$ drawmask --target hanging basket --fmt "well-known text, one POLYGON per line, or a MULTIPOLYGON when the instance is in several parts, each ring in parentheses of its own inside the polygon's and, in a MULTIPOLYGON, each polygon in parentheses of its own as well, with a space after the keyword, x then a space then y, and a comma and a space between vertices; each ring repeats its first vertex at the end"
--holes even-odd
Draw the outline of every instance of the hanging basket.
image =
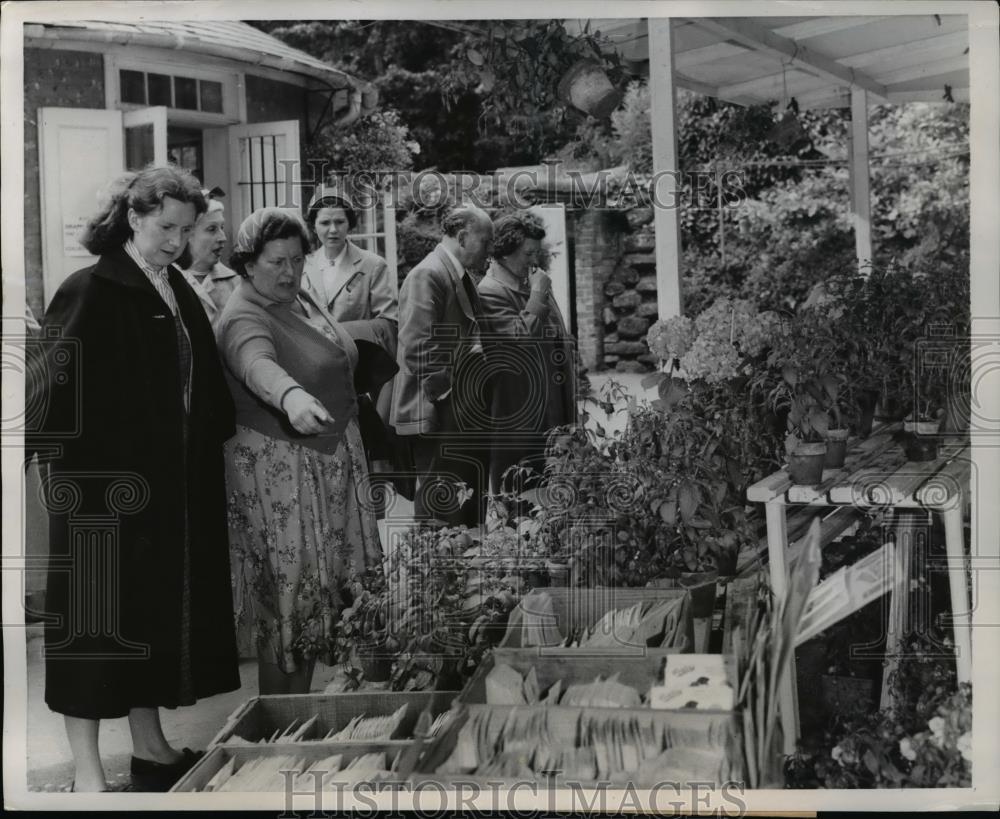
POLYGON ((580 60, 571 67, 559 82, 557 91, 560 99, 578 109, 598 119, 606 119, 620 104, 622 95, 611 83, 604 71, 594 62, 587 60, 580 60))

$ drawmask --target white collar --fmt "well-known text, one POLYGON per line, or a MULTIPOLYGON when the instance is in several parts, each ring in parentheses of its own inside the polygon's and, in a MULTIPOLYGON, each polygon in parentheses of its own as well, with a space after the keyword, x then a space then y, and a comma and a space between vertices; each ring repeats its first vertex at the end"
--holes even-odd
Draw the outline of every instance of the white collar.
POLYGON ((141 269, 148 274, 164 278, 167 274, 167 267, 155 268, 143 257, 131 237, 125 243, 124 248, 126 252, 141 269))

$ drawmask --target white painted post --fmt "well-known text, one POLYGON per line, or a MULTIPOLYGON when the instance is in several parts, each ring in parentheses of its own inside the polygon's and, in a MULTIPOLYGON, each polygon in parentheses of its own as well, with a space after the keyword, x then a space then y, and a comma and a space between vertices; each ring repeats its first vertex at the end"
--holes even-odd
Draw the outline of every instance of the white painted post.
POLYGON ((867 91, 862 88, 851 88, 851 204, 856 243, 856 253, 859 272, 865 275, 872 260, 871 216, 870 211, 870 177, 869 154, 867 98, 867 91))
POLYGON ((680 284, 680 250, 679 207, 681 191, 676 134, 676 98, 671 17, 650 17, 648 21, 652 143, 654 182, 652 189, 656 243, 655 250, 658 310, 662 319, 682 314, 682 303, 680 284))

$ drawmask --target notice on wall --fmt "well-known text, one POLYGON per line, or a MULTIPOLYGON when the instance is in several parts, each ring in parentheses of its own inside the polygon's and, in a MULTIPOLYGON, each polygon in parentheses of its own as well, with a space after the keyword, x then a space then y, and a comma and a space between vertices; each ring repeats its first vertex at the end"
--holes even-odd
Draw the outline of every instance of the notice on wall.
POLYGON ((89 216, 63 216, 62 234, 63 252, 65 256, 76 257, 87 257, 91 255, 79 242, 88 220, 89 216))

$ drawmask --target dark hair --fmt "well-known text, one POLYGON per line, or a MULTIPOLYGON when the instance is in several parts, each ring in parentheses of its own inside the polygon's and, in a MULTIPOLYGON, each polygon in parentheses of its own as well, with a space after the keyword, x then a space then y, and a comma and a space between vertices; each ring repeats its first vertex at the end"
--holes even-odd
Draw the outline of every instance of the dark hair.
POLYGON ((526 239, 543 240, 546 235, 544 224, 538 216, 527 211, 501 213, 494 221, 494 231, 493 254, 494 258, 503 258, 517 251, 526 239))
POLYGON ((471 230, 477 228, 482 221, 485 213, 479 209, 465 205, 460 205, 449 211, 441 220, 441 228, 444 235, 454 238, 463 230, 471 230))
POLYGON ((140 217, 162 209, 164 199, 168 197, 184 203, 193 203, 198 217, 207 210, 207 205, 200 183, 190 172, 173 165, 150 167, 137 172, 128 173, 112 182, 105 193, 105 200, 97 214, 89 220, 80 242, 92 254, 101 255, 122 246, 132 235, 132 230, 128 222, 128 211, 132 208, 140 217))
POLYGON ((342 208, 346 216, 350 230, 354 230, 358 222, 358 213, 347 199, 341 196, 327 195, 310 204, 306 216, 306 221, 311 231, 315 237, 315 224, 320 211, 324 208, 342 208))
POLYGON ((269 242, 298 237, 301 242, 304 255, 310 251, 310 241, 300 217, 272 208, 272 212, 265 216, 259 228, 253 235, 250 249, 233 253, 229 261, 229 266, 245 279, 248 275, 246 267, 248 262, 256 262, 269 242))

